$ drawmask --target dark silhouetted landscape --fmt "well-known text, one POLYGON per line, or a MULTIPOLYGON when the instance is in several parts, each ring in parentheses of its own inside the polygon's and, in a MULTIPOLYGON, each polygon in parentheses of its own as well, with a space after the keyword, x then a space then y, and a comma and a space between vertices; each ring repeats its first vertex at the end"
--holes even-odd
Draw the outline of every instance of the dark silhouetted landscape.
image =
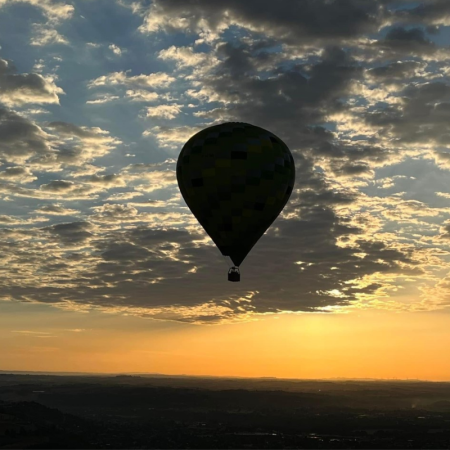
POLYGON ((0 448, 279 448, 450 448, 450 383, 417 381, 337 380, 296 380, 265 378, 252 379, 150 375, 93 375, 13 374, 0 372, 0 448))

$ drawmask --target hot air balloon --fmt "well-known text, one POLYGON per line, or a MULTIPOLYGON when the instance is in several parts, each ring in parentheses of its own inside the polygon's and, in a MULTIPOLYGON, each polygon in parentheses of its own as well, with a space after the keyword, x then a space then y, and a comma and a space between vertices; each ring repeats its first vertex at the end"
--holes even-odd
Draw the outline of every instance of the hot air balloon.
POLYGON ((177 179, 180 191, 186 203, 199 222, 224 256, 228 256, 234 265, 229 269, 228 276, 229 281, 240 281, 239 266, 256 243, 278 216, 286 204, 292 192, 295 180, 295 167, 291 152, 282 140, 267 130, 247 123, 231 122, 208 127, 192 136, 183 147, 177 162, 177 179))

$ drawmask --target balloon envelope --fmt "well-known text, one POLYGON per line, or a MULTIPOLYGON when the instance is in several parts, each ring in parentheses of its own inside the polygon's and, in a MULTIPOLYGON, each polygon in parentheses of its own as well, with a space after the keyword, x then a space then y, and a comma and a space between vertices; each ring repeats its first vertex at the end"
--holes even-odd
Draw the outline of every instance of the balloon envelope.
POLYGON ((183 147, 177 162, 177 178, 180 191, 189 208, 223 254, 230 257, 235 266, 239 266, 252 248, 284 208, 292 192, 295 180, 295 168, 292 154, 282 140, 270 132, 259 127, 244 123, 231 122, 209 127, 192 136, 183 147))

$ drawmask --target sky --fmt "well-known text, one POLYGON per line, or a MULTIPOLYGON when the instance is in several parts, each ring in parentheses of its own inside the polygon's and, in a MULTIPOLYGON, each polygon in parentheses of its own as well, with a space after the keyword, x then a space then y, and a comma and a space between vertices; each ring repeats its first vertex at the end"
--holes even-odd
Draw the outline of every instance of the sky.
POLYGON ((135 372, 230 376, 273 376, 293 378, 414 378, 450 381, 450 359, 444 357, 450 343, 450 8, 449 0, 398 1, 388 0, 195 0, 0 0, 0 370, 135 372), (174 171, 183 143, 202 128, 228 121, 242 121, 268 129, 289 145, 296 165, 296 185, 287 206, 241 265, 241 283, 228 283, 226 261, 195 219, 179 192, 174 171))

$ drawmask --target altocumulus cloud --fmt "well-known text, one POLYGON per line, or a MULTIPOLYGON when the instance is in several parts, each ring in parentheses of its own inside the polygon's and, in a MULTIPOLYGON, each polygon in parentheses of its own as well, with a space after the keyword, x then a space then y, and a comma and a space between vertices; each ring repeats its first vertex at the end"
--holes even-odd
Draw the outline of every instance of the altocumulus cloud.
POLYGON ((11 25, 19 24, 23 13, 42 14, 27 36, 19 36, 10 26, 10 40, 18 45, 0 49, 0 196, 2 204, 0 252, 5 263, 0 294, 1 299, 42 302, 73 310, 96 309, 134 314, 147 318, 205 323, 254 319, 258 314, 344 311, 354 308, 379 308, 416 311, 448 308, 450 193, 447 182, 450 159, 450 50, 448 46, 450 2, 442 0, 416 2, 383 0, 206 1, 186 2, 181 0, 72 2, 23 0, 0 0, 1 11, 11 25), (295 158, 297 180, 290 202, 275 223, 261 239, 242 266, 243 281, 237 285, 227 282, 223 258, 188 210, 177 189, 174 164, 184 142, 203 127, 229 120, 244 121, 270 129, 288 144, 295 158), (119 27, 111 33, 110 19, 119 27))

